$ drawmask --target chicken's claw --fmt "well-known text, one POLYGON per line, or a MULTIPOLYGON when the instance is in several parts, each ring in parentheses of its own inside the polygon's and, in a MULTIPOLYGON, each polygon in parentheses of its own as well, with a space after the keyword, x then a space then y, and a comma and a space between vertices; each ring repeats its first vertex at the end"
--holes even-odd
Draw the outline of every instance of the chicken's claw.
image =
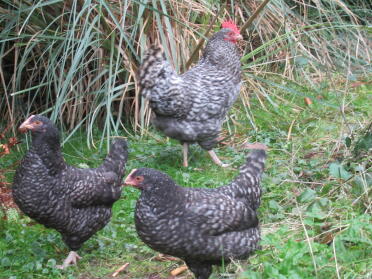
POLYGON ((63 269, 62 270, 71 265, 74 265, 78 263, 76 262, 82 258, 74 251, 70 251, 69 255, 67 257, 64 261, 62 265, 57 265, 56 268, 61 269, 63 269))
POLYGON ((221 161, 218 157, 214 151, 215 150, 209 150, 208 152, 212 159, 214 163, 224 168, 231 166, 229 164, 225 164, 221 162, 221 161))

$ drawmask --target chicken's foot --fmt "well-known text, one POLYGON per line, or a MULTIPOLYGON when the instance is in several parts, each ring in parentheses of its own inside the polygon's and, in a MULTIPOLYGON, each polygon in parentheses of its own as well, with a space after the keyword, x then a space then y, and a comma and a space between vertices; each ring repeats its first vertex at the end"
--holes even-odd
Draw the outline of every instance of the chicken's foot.
POLYGON ((70 251, 69 255, 67 257, 64 261, 62 265, 57 265, 56 267, 59 269, 64 269, 70 265, 74 265, 78 262, 77 261, 81 259, 81 257, 74 251, 70 251))
POLYGON ((188 143, 183 143, 183 165, 184 167, 188 167, 188 143))
POLYGON ((214 151, 215 150, 209 150, 208 152, 212 159, 214 163, 222 167, 228 167, 229 165, 230 164, 225 164, 221 162, 221 161, 218 157, 214 151))

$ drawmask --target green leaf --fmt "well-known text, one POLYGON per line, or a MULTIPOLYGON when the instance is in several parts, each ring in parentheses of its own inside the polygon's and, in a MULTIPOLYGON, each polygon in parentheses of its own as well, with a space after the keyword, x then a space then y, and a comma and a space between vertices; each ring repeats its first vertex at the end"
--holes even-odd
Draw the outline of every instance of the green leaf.
POLYGON ((355 145, 354 152, 358 154, 358 153, 363 151, 367 151, 372 148, 372 132, 367 132, 359 139, 355 145))
POLYGON ((269 203, 269 208, 274 210, 278 211, 283 209, 278 202, 274 200, 270 200, 269 203))
POLYGON ((299 67, 307 65, 309 62, 309 61, 306 57, 300 56, 302 57, 297 57, 295 60, 296 65, 301 66, 299 67))
POLYGON ((351 145, 351 138, 350 137, 346 137, 345 140, 345 145, 349 148, 351 145))
POLYGON ((330 200, 326 198, 320 198, 320 199, 316 201, 321 207, 325 207, 329 205, 330 204, 330 200))
POLYGON ((1 266, 5 267, 10 266, 12 265, 10 259, 7 257, 5 257, 1 259, 1 266))
POLYGON ((50 267, 54 268, 56 265, 56 260, 52 258, 48 260, 47 265, 49 267, 50 267))
POLYGON ((326 213, 324 212, 323 208, 317 200, 316 202, 314 202, 310 205, 309 206, 306 210, 306 216, 309 217, 319 219, 323 219, 326 217, 326 213))
POLYGON ((297 198, 298 202, 304 203, 312 201, 316 198, 316 191, 315 191, 310 188, 308 188, 304 190, 297 198))
POLYGON ((345 180, 349 179, 352 175, 344 169, 344 167, 339 163, 331 163, 329 166, 329 173, 331 177, 337 178, 345 180))
POLYGON ((85 163, 80 163, 79 162, 78 167, 84 169, 88 169, 89 167, 90 166, 85 163))

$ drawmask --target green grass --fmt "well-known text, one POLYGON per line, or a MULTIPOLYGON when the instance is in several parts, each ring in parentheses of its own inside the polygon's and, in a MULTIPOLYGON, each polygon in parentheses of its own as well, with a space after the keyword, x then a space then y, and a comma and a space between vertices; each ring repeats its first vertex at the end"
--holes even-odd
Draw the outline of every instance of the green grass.
MULTIPOLYGON (((372 117, 370 106, 372 102, 371 84, 362 85, 355 88, 345 87, 334 84, 319 91, 314 90, 306 93, 315 100, 312 105, 305 105, 303 97, 296 95, 286 99, 279 99, 285 92, 273 91, 271 97, 277 105, 265 103, 266 107, 262 107, 257 98, 252 98, 249 109, 257 130, 251 129, 240 103, 236 104, 224 129, 224 134, 235 133, 216 151, 222 158, 236 168, 243 162, 246 152, 240 148, 244 141, 265 143, 270 147, 267 165, 262 184, 264 190, 260 210, 260 218, 263 232, 262 249, 246 261, 235 262, 222 269, 215 269, 212 278, 220 278, 226 275, 239 278, 366 278, 371 276, 372 257, 371 192, 372 183, 371 154, 366 148, 371 148, 371 136, 366 129, 372 117)), ((133 215, 136 200, 139 194, 137 190, 125 186, 120 200, 114 204, 114 216, 107 226, 84 244, 79 253, 84 257, 77 266, 61 271, 54 268, 55 264, 60 264, 69 251, 54 230, 47 229, 14 210, 7 211, 8 220, 0 219, 0 278, 112 278, 111 274, 124 263, 130 263, 129 267, 116 278, 146 278, 151 274, 159 274, 160 278, 167 278, 170 271, 182 262, 159 262, 153 258, 158 254, 145 246, 137 237, 134 226, 133 215)), ((216 187, 229 181, 237 172, 235 168, 221 169, 213 164, 206 153, 197 146, 191 146, 190 167, 182 168, 181 146, 176 141, 170 140, 150 129, 143 137, 129 136, 130 152, 127 170, 144 166, 156 168, 169 173, 180 185, 216 187)), ((78 132, 64 145, 63 152, 67 162, 75 165, 84 164, 92 167, 100 164, 105 154, 105 149, 87 149, 85 135, 78 132)), ((26 144, 21 144, 21 150, 2 157, 2 169, 19 160, 26 149, 26 144)), ((99 147, 100 131, 95 129, 94 133, 99 147)), ((11 181, 14 170, 10 169, 5 175, 11 181)), ((192 278, 191 273, 185 273, 186 278, 192 278)))

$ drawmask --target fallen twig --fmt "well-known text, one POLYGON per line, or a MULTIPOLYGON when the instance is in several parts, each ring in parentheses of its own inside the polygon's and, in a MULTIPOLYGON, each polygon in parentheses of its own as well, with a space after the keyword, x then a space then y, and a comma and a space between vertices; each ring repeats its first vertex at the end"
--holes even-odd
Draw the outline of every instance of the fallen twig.
POLYGON ((183 265, 175 269, 170 272, 171 276, 176 276, 184 272, 188 269, 186 265, 183 265))
POLYGON ((154 260, 159 261, 180 261, 180 259, 175 257, 163 254, 160 254, 156 256, 155 255, 154 260))
POLYGON ((119 273, 125 270, 129 265, 129 263, 125 263, 125 264, 118 268, 112 275, 112 277, 116 277, 119 273))

